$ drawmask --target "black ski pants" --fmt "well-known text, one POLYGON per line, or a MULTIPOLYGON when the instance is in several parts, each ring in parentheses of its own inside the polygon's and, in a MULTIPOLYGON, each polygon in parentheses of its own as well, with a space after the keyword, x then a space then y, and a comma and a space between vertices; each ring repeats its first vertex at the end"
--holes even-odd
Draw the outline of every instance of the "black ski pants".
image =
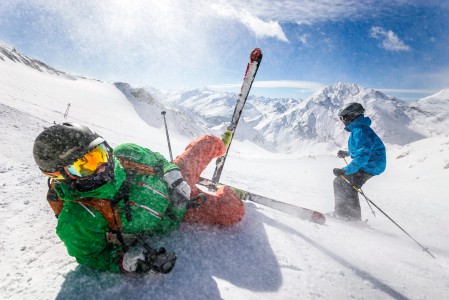
POLYGON ((347 183, 344 179, 339 176, 335 177, 333 182, 335 203, 335 207, 334 212, 336 216, 342 218, 350 220, 361 220, 361 211, 359 198, 358 193, 352 186, 353 186, 359 189, 371 178, 375 175, 366 172, 362 170, 360 170, 350 175, 344 175, 345 178, 348 179, 351 185, 347 183))

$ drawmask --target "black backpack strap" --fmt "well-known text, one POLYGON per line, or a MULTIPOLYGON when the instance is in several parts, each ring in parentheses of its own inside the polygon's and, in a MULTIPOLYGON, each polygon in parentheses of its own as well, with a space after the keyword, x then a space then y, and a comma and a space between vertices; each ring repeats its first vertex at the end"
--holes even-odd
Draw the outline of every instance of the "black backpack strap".
POLYGON ((128 222, 132 221, 132 217, 130 208, 129 199, 129 195, 130 187, 136 173, 137 172, 135 172, 131 170, 126 170, 126 178, 119 190, 111 201, 111 205, 112 207, 116 207, 117 203, 121 201, 122 200, 124 201, 125 213, 128 222))

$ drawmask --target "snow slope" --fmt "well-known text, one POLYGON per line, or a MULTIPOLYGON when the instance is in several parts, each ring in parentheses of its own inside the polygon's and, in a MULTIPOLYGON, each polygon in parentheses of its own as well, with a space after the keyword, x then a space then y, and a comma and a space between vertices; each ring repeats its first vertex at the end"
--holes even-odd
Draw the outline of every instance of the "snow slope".
MULTIPOLYGON (((373 217, 362 198, 363 217, 368 218, 369 228, 361 228, 330 220, 323 226, 300 220, 262 206, 248 203, 246 216, 240 224, 229 228, 184 225, 171 235, 151 240, 153 246, 163 246, 176 252, 179 258, 175 268, 169 275, 126 276, 97 272, 77 265, 55 234, 56 220, 45 200, 46 180, 35 166, 32 156, 33 141, 39 132, 54 121, 61 122, 68 102, 72 104, 67 121, 80 122, 94 128, 114 146, 124 142, 136 142, 168 156, 164 129, 151 127, 139 117, 133 106, 113 84, 80 78, 70 79, 32 69, 24 65, 5 60, 0 62, 0 222, 2 228, 0 237, 0 298, 5 299, 317 299, 447 299, 449 295, 449 249, 448 222, 449 137, 440 135, 403 146, 388 147, 388 169, 384 174, 369 181, 363 189, 368 196, 435 255, 435 260, 425 253, 409 238, 378 212, 373 217)), ((247 142, 234 142, 221 181, 287 202, 323 211, 331 211, 333 207, 332 169, 345 163, 335 157, 315 155, 299 157, 271 153, 247 142)), ((189 139, 173 132, 171 136, 174 155, 182 151, 189 139)), ((210 176, 213 170, 212 165, 203 175, 210 176)))
POLYGON ((433 136, 448 133, 449 123, 449 89, 445 89, 435 94, 419 100, 416 102, 411 104, 411 114, 415 121, 415 128, 426 136, 433 136))

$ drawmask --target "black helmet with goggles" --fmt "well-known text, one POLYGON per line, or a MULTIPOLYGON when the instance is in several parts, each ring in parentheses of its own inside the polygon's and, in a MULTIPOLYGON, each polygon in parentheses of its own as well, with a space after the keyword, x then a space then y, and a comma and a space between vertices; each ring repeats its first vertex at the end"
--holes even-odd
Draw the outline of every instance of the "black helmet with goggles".
POLYGON ((64 182, 79 190, 90 190, 103 184, 110 179, 113 168, 113 159, 111 159, 112 150, 103 138, 86 126, 75 123, 63 123, 51 126, 38 135, 35 141, 33 149, 33 155, 37 165, 45 175, 56 180, 64 180, 64 182))
POLYGON ((338 114, 339 118, 346 126, 350 124, 353 121, 364 114, 365 110, 361 104, 354 102, 352 102, 345 105, 340 109, 338 114))

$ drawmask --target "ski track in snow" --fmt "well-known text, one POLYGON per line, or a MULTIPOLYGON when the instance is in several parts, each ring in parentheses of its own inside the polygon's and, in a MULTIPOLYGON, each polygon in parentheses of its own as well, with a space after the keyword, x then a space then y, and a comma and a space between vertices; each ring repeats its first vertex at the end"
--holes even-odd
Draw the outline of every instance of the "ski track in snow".
MULTIPOLYGON (((367 228, 354 227, 331 219, 324 226, 300 220, 260 205, 247 202, 247 214, 242 222, 230 228, 221 228, 184 224, 177 232, 148 241, 155 247, 162 246, 176 252, 178 259, 176 267, 169 275, 126 276, 99 272, 80 266, 68 255, 64 246, 55 233, 56 220, 45 199, 47 187, 46 179, 35 166, 32 156, 32 145, 37 134, 54 120, 60 122, 68 100, 73 105, 69 120, 91 125, 113 145, 134 141, 167 155, 164 130, 147 127, 124 97, 108 84, 83 80, 69 80, 0 62, 8 72, 0 69, 0 209, 1 218, 0 299, 137 299, 152 298, 167 299, 449 299, 449 283, 448 188, 449 137, 441 136, 419 141, 401 148, 389 147, 387 172, 369 181, 363 189, 367 195, 438 258, 433 259, 421 250, 417 245, 376 210, 377 217, 372 216, 363 198, 361 202, 363 216, 369 219, 367 228), (108 97, 109 106, 100 101, 100 97, 108 97), (78 104, 88 109, 77 109, 78 104)), ((222 181, 283 201, 326 212, 333 209, 332 168, 344 165, 342 160, 327 156, 294 158, 273 154, 258 154, 250 144, 235 142, 223 172, 222 181), (236 150, 244 154, 239 158, 236 150)), ((174 154, 180 153, 189 140, 172 132, 174 154)), ((204 174, 210 178, 214 167, 212 163, 204 174)))

